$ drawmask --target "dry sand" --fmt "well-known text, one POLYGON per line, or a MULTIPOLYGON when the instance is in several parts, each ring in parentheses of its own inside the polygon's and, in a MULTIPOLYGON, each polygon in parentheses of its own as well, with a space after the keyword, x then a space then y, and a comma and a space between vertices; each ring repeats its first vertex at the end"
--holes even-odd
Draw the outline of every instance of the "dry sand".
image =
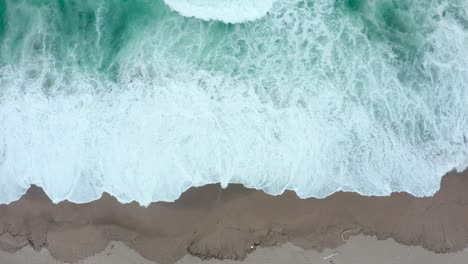
MULTIPOLYGON (((399 244, 391 239, 378 241, 373 237, 358 235, 350 238, 346 243, 333 250, 329 249, 319 252, 312 250, 307 251, 288 242, 279 246, 258 249, 250 254, 242 261, 209 259, 205 260, 189 255, 187 255, 175 263, 177 264, 283 264, 287 263, 302 264, 393 264, 442 264, 466 264, 468 260, 468 250, 457 253, 437 254, 418 247, 410 247, 399 244)), ((94 256, 81 260, 78 264, 158 264, 144 258, 121 242, 111 242, 105 250, 94 256)), ((0 263, 17 264, 31 263, 38 264, 61 264, 65 263, 53 258, 46 248, 37 253, 31 246, 27 246, 15 253, 0 252, 0 263)))
MULTIPOLYGON (((337 248, 357 256, 374 251, 373 247, 379 243, 358 242, 366 246, 354 246, 350 242, 347 246, 339 247, 350 235, 361 233, 376 236, 380 239, 392 238, 398 242, 407 245, 418 245, 435 252, 451 252, 463 250, 468 242, 468 171, 460 174, 451 173, 443 178, 440 191, 432 197, 416 198, 404 193, 397 193, 387 197, 364 197, 354 193, 337 193, 325 199, 299 199, 292 191, 275 197, 237 185, 232 185, 224 190, 216 185, 190 189, 175 203, 155 203, 144 209, 135 203, 123 205, 108 195, 91 203, 78 205, 66 202, 54 206, 40 188, 33 187, 20 200, 9 205, 0 205, 0 226, 3 231, 0 237, 0 249, 9 252, 20 251, 13 255, 2 253, 0 258, 27 255, 30 246, 43 254, 49 252, 53 257, 62 261, 75 262, 103 251, 112 241, 121 252, 124 245, 135 250, 143 257, 161 264, 188 261, 187 253, 205 259, 212 258, 242 260, 259 247, 268 247, 288 242, 305 249, 323 250, 327 248, 337 248)), ((275 256, 277 250, 299 250, 289 244, 277 249, 260 249, 246 260, 255 257, 262 252, 275 256)), ((461 256, 467 262, 465 253, 450 255, 442 255, 445 263, 462 263, 448 261, 455 256, 461 256)), ((362 262, 346 262, 340 253, 334 259, 335 263, 366 263, 362 262)), ((395 254, 410 257, 416 250, 412 249, 407 253, 395 254)), ((427 262, 400 262, 396 263, 431 263, 427 262)), ((372 263, 385 263, 380 260, 372 263)), ((300 257, 296 262, 301 263, 300 257)))

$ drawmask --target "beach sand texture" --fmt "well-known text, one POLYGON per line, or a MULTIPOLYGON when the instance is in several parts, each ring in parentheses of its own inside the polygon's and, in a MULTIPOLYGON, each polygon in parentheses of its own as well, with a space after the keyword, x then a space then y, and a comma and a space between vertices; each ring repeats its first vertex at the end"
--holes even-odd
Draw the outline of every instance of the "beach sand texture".
MULTIPOLYGON (((411 257, 416 250, 403 247, 388 241, 372 242, 361 237, 353 238, 348 246, 340 247, 344 241, 357 234, 374 235, 379 239, 393 239, 401 244, 419 246, 437 253, 463 251, 468 241, 468 172, 451 173, 443 177, 440 191, 432 197, 419 198, 403 193, 396 193, 388 197, 367 197, 352 193, 337 193, 325 199, 300 199, 291 191, 278 196, 271 196, 260 191, 248 189, 238 185, 230 185, 226 190, 214 185, 191 189, 174 203, 155 202, 145 209, 137 204, 121 204, 107 194, 97 201, 86 204, 74 204, 66 202, 54 205, 40 188, 33 187, 18 201, 0 207, 0 225, 4 233, 0 236, 0 248, 7 252, 20 252, 14 256, 32 254, 28 246, 43 254, 45 247, 55 259, 67 262, 75 262, 100 253, 113 242, 120 248, 124 245, 137 252, 146 259, 162 264, 187 261, 187 254, 204 259, 219 259, 246 260, 257 257, 262 252, 278 251, 297 252, 296 246, 306 250, 349 249, 350 255, 377 252, 382 249, 372 249, 383 243, 388 243, 384 248, 398 247, 407 253, 394 253, 402 256, 411 257), (255 249, 281 245, 287 242, 293 243, 276 249, 255 249), (355 246, 362 242, 367 246, 355 246)), ((349 263, 341 258, 345 255, 338 255, 335 263, 349 263)), ((449 259, 456 255, 436 255, 449 259)), ((2 252, 2 259, 12 256, 2 252)), ((334 250, 322 252, 328 254, 334 250)))
MULTIPOLYGON (((184 256, 177 264, 280 264, 288 263, 303 264, 348 264, 352 263, 367 264, 372 264, 376 263, 383 264, 405 263, 422 264, 438 264, 442 263, 453 264, 465 264, 468 259, 468 251, 458 252, 460 253, 439 254, 433 253, 419 247, 411 247, 402 245, 397 243, 391 239, 385 240, 377 240, 373 237, 358 235, 350 238, 346 243, 333 250, 329 249, 319 252, 312 250, 305 250, 289 243, 284 244, 280 246, 267 248, 259 248, 247 256, 243 261, 225 260, 205 260, 189 255, 184 256)), ((78 262, 80 264, 158 264, 142 257, 135 251, 129 248, 124 244, 120 242, 111 242, 104 251, 78 262)), ((60 264, 65 263, 54 259, 46 249, 39 252, 34 251, 32 247, 28 246, 14 253, 4 252, 0 251, 0 263, 21 264, 27 263, 42 264, 60 264)))

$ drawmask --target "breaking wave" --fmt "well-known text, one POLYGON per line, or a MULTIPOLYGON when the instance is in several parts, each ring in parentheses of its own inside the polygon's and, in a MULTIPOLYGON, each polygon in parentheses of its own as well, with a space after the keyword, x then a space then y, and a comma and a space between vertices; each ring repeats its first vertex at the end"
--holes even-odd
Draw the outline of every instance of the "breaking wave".
POLYGON ((340 190, 359 192, 365 195, 386 195, 396 191, 405 191, 417 196, 431 195, 438 190, 441 176, 455 167, 461 170, 468 166, 468 1, 386 0, 318 0, 243 1, 239 1, 85 0, 56 1, 40 0, 8 0, 0 2, 0 203, 8 203, 17 199, 33 184, 40 185, 54 202, 69 200, 82 203, 99 198, 102 192, 108 192, 124 202, 135 200, 144 205, 154 201, 174 201, 188 188, 213 183, 239 183, 274 194, 293 189, 301 197, 323 197, 340 190), (224 22, 247 22, 234 24, 224 22))

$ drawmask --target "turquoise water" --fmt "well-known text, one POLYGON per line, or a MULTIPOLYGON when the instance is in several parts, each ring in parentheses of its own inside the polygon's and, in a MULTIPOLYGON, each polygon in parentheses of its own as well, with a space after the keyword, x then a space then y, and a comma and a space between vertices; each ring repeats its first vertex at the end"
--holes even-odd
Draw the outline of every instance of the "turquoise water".
POLYGON ((323 197, 339 190, 354 191, 367 195, 386 195, 395 191, 405 191, 418 196, 431 195, 439 188, 441 175, 454 168, 462 169, 468 166, 468 1, 464 0, 321 0, 235 1, 185 0, 181 2, 153 0, 6 0, 0 3, 0 190, 0 202, 5 203, 18 199, 32 183, 42 186, 54 202, 65 200, 84 202, 96 199, 105 191, 115 195, 121 202, 137 201, 144 205, 154 201, 173 201, 187 188, 218 182, 224 186, 233 181, 277 195, 287 189, 295 190, 301 197, 323 197))

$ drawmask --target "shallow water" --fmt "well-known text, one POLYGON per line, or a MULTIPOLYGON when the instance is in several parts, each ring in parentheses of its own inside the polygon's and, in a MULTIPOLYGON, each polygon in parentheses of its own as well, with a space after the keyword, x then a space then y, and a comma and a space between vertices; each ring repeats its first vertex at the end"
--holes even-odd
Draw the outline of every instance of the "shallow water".
POLYGON ((223 0, 234 9, 237 3, 244 6, 238 20, 231 11, 222 22, 223 5, 210 5, 210 0, 185 0, 183 8, 158 0, 7 0, 0 2, 0 202, 5 203, 18 199, 31 184, 42 186, 54 202, 66 199, 80 203, 96 199, 105 191, 115 195, 122 202, 137 201, 144 205, 154 201, 172 201, 189 187, 221 182, 224 186, 233 181, 277 195, 286 189, 294 190, 302 197, 323 197, 339 190, 353 191, 368 195, 386 195, 395 191, 405 191, 418 196, 432 195, 438 188, 441 176, 455 167, 461 169, 468 165, 468 1, 382 0, 257 1, 223 0), (252 14, 245 11, 252 4, 252 14))

